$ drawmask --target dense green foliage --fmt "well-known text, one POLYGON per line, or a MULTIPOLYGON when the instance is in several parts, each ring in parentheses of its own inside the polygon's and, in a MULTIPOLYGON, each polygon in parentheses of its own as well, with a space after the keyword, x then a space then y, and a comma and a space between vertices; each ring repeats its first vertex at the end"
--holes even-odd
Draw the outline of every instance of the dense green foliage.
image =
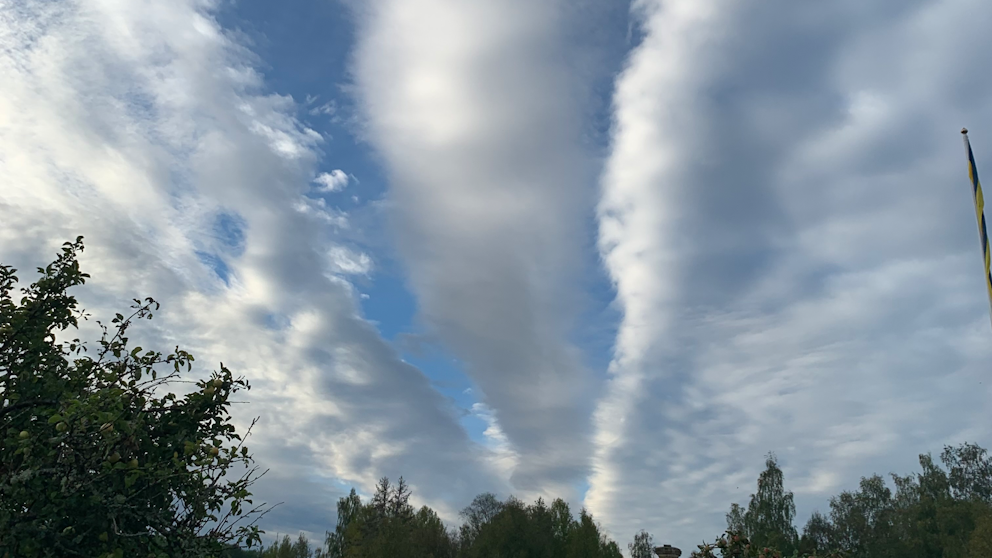
POLYGON ((769 458, 758 482, 758 491, 752 497, 746 510, 734 503, 727 515, 728 533, 712 544, 702 545, 692 556, 699 558, 711 557, 716 549, 725 557, 790 556, 843 556, 847 558, 986 558, 992 555, 992 460, 984 449, 974 444, 964 444, 957 447, 946 447, 940 456, 941 468, 928 453, 920 456, 921 472, 907 476, 891 475, 895 491, 878 475, 862 478, 858 490, 843 492, 830 500, 828 516, 814 511, 799 536, 792 522, 795 512, 792 495, 784 489, 782 473, 773 457, 769 458))
POLYGON ((19 302, 12 295, 18 281, 14 269, 0 264, 0 547, 2 557, 127 557, 219 556, 226 546, 260 540, 257 527, 238 522, 259 510, 245 510, 255 476, 250 457, 229 419, 230 395, 249 386, 224 367, 183 398, 164 391, 192 366, 193 357, 178 348, 169 355, 128 345, 127 331, 137 319, 150 319, 158 306, 152 299, 136 300, 129 318, 117 313, 90 356, 85 342, 56 340, 84 319, 68 289, 83 284, 88 276, 80 271, 76 255, 84 248, 79 240, 66 244, 57 260, 39 271, 42 278, 22 291, 19 302), (247 473, 235 479, 227 476, 229 470, 247 468, 247 473))
POLYGON ((416 558, 621 558, 620 546, 606 538, 588 513, 582 510, 577 519, 563 500, 557 499, 548 505, 541 499, 528 506, 513 497, 503 501, 488 493, 477 496, 462 512, 464 522, 457 531, 448 530, 435 512, 426 506, 416 510, 409 504, 410 492, 402 477, 394 487, 385 477, 380 481, 372 498, 364 504, 354 490, 338 502, 338 522, 333 531, 327 533, 325 548, 313 549, 302 534, 294 544, 288 536, 264 549, 245 555, 260 558, 390 558, 398 556, 416 558))

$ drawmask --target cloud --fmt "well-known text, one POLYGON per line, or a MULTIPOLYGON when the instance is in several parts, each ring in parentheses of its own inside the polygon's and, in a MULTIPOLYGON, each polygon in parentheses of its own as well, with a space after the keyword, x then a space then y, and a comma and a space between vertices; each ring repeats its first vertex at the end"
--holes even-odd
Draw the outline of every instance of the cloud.
POLYGON ((349 176, 340 169, 335 169, 328 173, 320 173, 313 181, 321 186, 321 191, 328 192, 335 192, 343 190, 349 183, 349 176))
POLYGON ((350 275, 368 275, 373 266, 372 261, 369 255, 364 253, 357 253, 342 246, 335 246, 329 250, 328 255, 330 259, 332 268, 335 273, 350 275))
POLYGON ((589 420, 594 378, 569 336, 582 299, 577 277, 584 273, 582 248, 589 235, 584 220, 592 209, 595 162, 582 144, 590 78, 596 72, 570 68, 568 22, 582 17, 556 3, 515 1, 468 3, 437 0, 383 0, 356 5, 359 28, 355 59, 356 91, 366 118, 366 135, 386 161, 390 180, 389 199, 398 247, 425 324, 464 365, 491 414, 491 429, 501 432, 519 459, 510 479, 517 495, 572 494, 588 472, 589 420))
POLYGON ((206 363, 221 361, 250 378, 254 388, 236 409, 239 423, 263 417, 249 445, 272 475, 257 487, 262 500, 287 502, 268 518, 273 531, 321 533, 332 521, 335 499, 353 483, 366 493, 379 475, 406 475, 418 498, 451 519, 479 491, 578 498, 587 481, 586 505, 622 545, 641 527, 685 549, 720 532, 730 501, 745 502, 768 450, 777 452, 803 517, 865 473, 912 470, 916 453, 984 436, 989 324, 959 129, 971 125, 981 168, 992 168, 980 123, 992 121, 991 77, 978 71, 992 43, 982 27, 992 8, 977 0, 734 4, 713 0, 639 0, 631 7, 640 24, 615 87, 608 159, 601 170, 598 151, 609 117, 600 102, 627 31, 620 4, 581 2, 386 0, 352 3, 358 29, 352 90, 365 118, 348 126, 379 150, 391 183, 386 201, 345 211, 316 193, 342 190, 352 178, 340 170, 316 174, 327 138, 298 121, 298 111, 337 116, 334 100, 297 102, 269 91, 254 54, 217 25, 211 2, 25 1, 6 6, 0 32, 0 260, 30 271, 68 238, 87 236, 83 266, 93 277, 80 296, 95 317, 117 311, 134 296, 155 296, 165 308, 139 335, 144 346, 182 344, 206 363), (481 443, 472 442, 460 424, 464 417, 362 317, 355 280, 383 271, 379 229, 384 211, 392 218, 393 237, 427 331, 403 337, 444 344, 473 380, 471 418, 485 424, 481 443), (601 256, 622 313, 606 386, 601 385, 588 348, 577 343, 594 256, 601 256), (593 213, 600 236, 591 255, 593 213))
POLYGON ((913 470, 916 454, 975 437, 989 387, 979 383, 988 358, 988 322, 958 129, 965 123, 989 121, 992 104, 976 92, 989 90, 992 80, 974 75, 991 43, 976 21, 992 16, 986 3, 890 2, 839 2, 815 6, 781 2, 735 7, 719 1, 638 2, 644 35, 616 82, 613 148, 603 176, 599 216, 601 253, 616 287, 624 317, 617 338, 609 388, 596 410, 596 455, 586 503, 621 540, 642 527, 686 548, 720 533, 730 501, 746 503, 767 451, 777 451, 803 518, 835 491, 856 486, 859 475, 913 470))
POLYGON ((164 304, 156 320, 138 332, 159 346, 184 345, 205 365, 221 361, 253 382, 248 404, 234 408, 242 428, 253 415, 263 418, 249 444, 262 465, 277 472, 257 486, 260 499, 288 502, 268 517, 269 524, 322 532, 346 483, 369 489, 378 476, 406 474, 420 499, 455 517, 447 502, 467 502, 477 491, 502 489, 489 450, 470 441, 450 403, 431 388, 421 371, 403 362, 360 313, 354 290, 341 274, 367 273, 372 259, 343 248, 337 237, 348 225, 347 214, 307 195, 323 139, 294 118, 297 107, 292 99, 271 93, 253 66, 255 55, 227 35, 212 17, 211 3, 191 0, 167 3, 101 0, 52 3, 29 0, 8 8, 0 24, 0 170, 0 260, 27 271, 45 263, 60 243, 82 233, 88 246, 80 264, 94 277, 79 293, 85 307, 96 317, 120 310, 132 297, 153 296, 164 304))

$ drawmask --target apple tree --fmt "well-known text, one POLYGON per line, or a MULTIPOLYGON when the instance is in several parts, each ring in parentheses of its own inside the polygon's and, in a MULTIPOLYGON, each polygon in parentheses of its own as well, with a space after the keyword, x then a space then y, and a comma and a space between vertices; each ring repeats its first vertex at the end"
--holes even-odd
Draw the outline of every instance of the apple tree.
POLYGON ((168 389, 192 368, 193 356, 178 348, 166 354, 129 345, 128 332, 139 320, 150 319, 159 306, 153 299, 136 300, 129 315, 117 314, 94 345, 67 337, 86 315, 77 308, 77 300, 67 291, 87 280, 76 259, 83 246, 81 237, 65 245, 54 263, 39 269, 40 277, 15 300, 18 280, 12 267, 0 265, 0 557, 197 557, 220 556, 233 545, 259 543, 261 534, 255 523, 264 511, 252 505, 250 488, 260 475, 230 419, 231 396, 249 385, 223 366, 182 397, 168 389))

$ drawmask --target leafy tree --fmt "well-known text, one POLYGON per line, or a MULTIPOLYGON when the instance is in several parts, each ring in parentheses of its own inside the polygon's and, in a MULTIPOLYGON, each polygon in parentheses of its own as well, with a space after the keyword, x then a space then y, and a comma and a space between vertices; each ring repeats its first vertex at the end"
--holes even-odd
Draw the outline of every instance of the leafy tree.
POLYGON ((563 555, 566 542, 570 536, 575 527, 575 523, 569 505, 563 500, 558 498, 553 501, 549 511, 551 518, 551 530, 556 556, 563 555))
POLYGON ((628 544, 629 554, 630 558, 653 558, 653 537, 647 532, 642 530, 634 536, 634 541, 628 544))
POLYGON ((414 519, 414 527, 410 539, 410 550, 416 551, 409 556, 418 556, 426 558, 435 558, 450 557, 455 555, 456 547, 453 538, 438 515, 429 507, 423 506, 417 513, 414 519))
POLYGON ((745 512, 738 504, 733 504, 727 516, 728 532, 747 537, 755 546, 776 548, 790 555, 796 548, 798 537, 793 522, 796 513, 792 491, 784 490, 784 475, 772 453, 766 457, 766 468, 759 476, 757 483, 757 492, 751 495, 749 504, 745 512))
POLYGON ((804 528, 803 532, 799 545, 799 550, 800 554, 814 554, 818 551, 825 551, 833 547, 833 542, 836 538, 834 532, 834 528, 829 519, 817 511, 814 511, 804 528))
POLYGON ((952 496, 960 500, 975 500, 992 505, 992 459, 988 455, 986 450, 975 444, 966 443, 956 448, 946 446, 941 455, 941 460, 948 471, 948 480, 952 496))
POLYGON ((340 499, 337 505, 337 524, 334 531, 327 533, 326 544, 329 556, 339 558, 347 555, 349 542, 361 537, 356 531, 360 528, 360 520, 363 513, 363 504, 353 487, 348 496, 340 499))
POLYGON ((463 509, 460 514, 465 521, 460 530, 460 537, 463 546, 469 546, 477 538, 483 527, 492 521, 503 510, 503 503, 499 501, 495 495, 487 492, 476 496, 470 505, 463 509))
POLYGON ((38 270, 41 276, 15 301, 16 270, 0 264, 0 538, 0 556, 32 557, 217 556, 232 544, 259 542, 259 529, 245 519, 259 518, 260 508, 245 509, 251 503, 249 488, 257 477, 249 452, 229 420, 230 397, 249 384, 224 367, 183 397, 165 391, 184 371, 191 371, 193 356, 178 348, 169 354, 128 346, 128 331, 138 319, 150 319, 159 306, 152 299, 136 300, 131 315, 116 314, 89 356, 89 345, 79 340, 59 341, 69 328, 76 328, 84 316, 67 290, 86 282, 76 257, 83 247, 82 238, 65 245, 55 262, 38 270), (228 472, 245 466, 248 473, 232 479, 228 472))
POLYGON ((322 558, 323 554, 322 549, 315 549, 311 548, 310 542, 304 534, 300 533, 294 542, 288 535, 284 535, 281 539, 277 540, 270 546, 260 551, 256 554, 257 558, 322 558))
POLYGON ((456 547, 455 542, 436 513, 426 506, 415 512, 409 502, 410 488, 402 478, 394 487, 386 477, 377 483, 376 491, 368 503, 364 505, 354 489, 338 502, 338 521, 334 531, 327 534, 327 556, 333 558, 391 558, 397 556, 416 558, 446 558, 455 556, 456 547))
POLYGON ((844 492, 830 500, 833 541, 832 547, 846 552, 853 557, 884 557, 892 549, 892 496, 882 477, 875 475, 868 478, 861 478, 860 489, 856 493, 844 492))
POLYGON ((746 510, 737 503, 732 503, 730 511, 726 516, 727 528, 728 532, 735 533, 747 533, 747 526, 745 518, 746 510))
MULTIPOLYGON (((394 485, 385 477, 377 483, 375 494, 365 503, 354 490, 337 502, 338 516, 336 527, 326 535, 326 554, 314 549, 312 558, 465 558, 622 558, 620 547, 603 534, 591 516, 584 509, 576 520, 572 515, 566 502, 556 498, 549 507, 541 498, 529 506, 512 496, 503 502, 490 493, 479 494, 461 513, 465 521, 457 535, 447 529, 438 515, 426 505, 415 511, 409 503, 411 490, 402 478, 394 485)), ((308 548, 299 543, 292 547, 288 538, 284 539, 257 556, 261 558, 298 558, 290 553, 292 548, 308 548)))
MULTIPOLYGON (((789 555, 774 547, 760 546, 755 544, 742 533, 738 532, 727 531, 724 536, 719 537, 715 542, 698 545, 698 549, 690 554, 690 558, 716 558, 714 550, 719 550, 722 558, 788 558, 789 555)), ((845 558, 841 553, 833 552, 814 553, 802 553, 803 558, 845 558)), ((800 555, 797 550, 790 556, 795 557, 800 555)))
POLYGON ((984 558, 992 556, 992 514, 985 514, 977 520, 976 527, 969 537, 968 558, 984 558))
POLYGON ((529 507, 513 497, 502 503, 490 494, 482 494, 462 513, 466 520, 460 532, 470 534, 469 538, 462 538, 458 556, 465 558, 514 557, 543 558, 621 558, 620 546, 606 537, 588 512, 582 509, 577 520, 572 516, 567 503, 558 498, 548 507, 541 498, 529 507))
MULTIPOLYGON (((967 443, 957 447, 945 447, 940 459, 943 468, 928 454, 920 455, 921 472, 904 476, 892 474, 894 493, 879 475, 862 478, 857 491, 842 493, 831 499, 829 518, 815 511, 807 523, 795 552, 796 556, 843 556, 847 558, 974 558, 992 555, 992 503, 989 495, 992 491, 992 462, 983 448, 967 443)), ((775 531, 789 533, 783 526, 785 518, 792 519, 791 496, 779 488, 778 475, 770 464, 759 483, 759 494, 763 487, 772 486, 771 495, 763 500, 754 495, 747 510, 735 504, 727 515, 728 533, 713 543, 701 545, 692 557, 709 558, 718 549, 724 557, 748 558, 789 554, 780 544, 763 542, 751 536, 762 532, 755 509, 777 509, 766 502, 785 501, 776 507, 787 511, 769 524, 781 525, 775 531)))

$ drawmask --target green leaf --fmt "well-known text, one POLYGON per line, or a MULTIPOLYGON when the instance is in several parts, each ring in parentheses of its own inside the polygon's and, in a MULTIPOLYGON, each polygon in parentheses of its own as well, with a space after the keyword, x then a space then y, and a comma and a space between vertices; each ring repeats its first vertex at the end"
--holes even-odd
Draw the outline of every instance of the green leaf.
POLYGON ((55 424, 64 420, 62 416, 58 414, 54 414, 49 418, 48 423, 49 424, 55 424))

